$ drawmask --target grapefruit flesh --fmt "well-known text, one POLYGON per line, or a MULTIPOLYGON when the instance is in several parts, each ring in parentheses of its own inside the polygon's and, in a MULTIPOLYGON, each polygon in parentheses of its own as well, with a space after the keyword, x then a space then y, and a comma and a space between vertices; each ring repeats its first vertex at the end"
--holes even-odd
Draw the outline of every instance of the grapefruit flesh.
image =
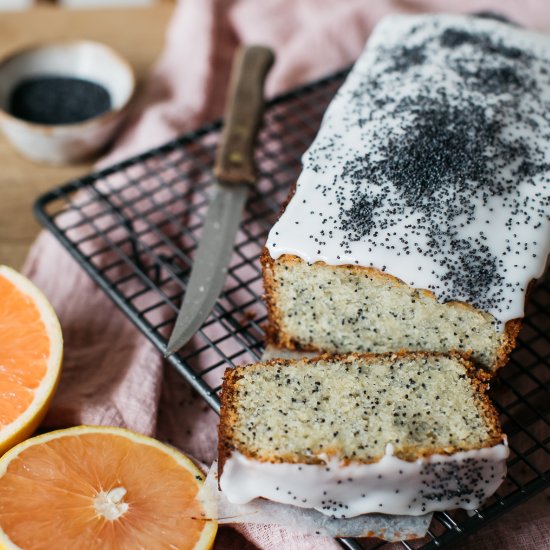
POLYGON ((61 368, 63 342, 60 326, 55 313, 48 301, 38 288, 26 278, 8 267, 0 266, 0 455, 8 449, 33 433, 45 414, 58 382, 61 368))
POLYGON ((46 434, 28 440, 9 451, 0 461, 0 542, 7 548, 38 550, 55 548, 118 549, 206 549, 211 547, 218 527, 214 521, 205 519, 205 512, 196 497, 204 476, 185 455, 152 439, 120 428, 98 427, 77 427, 46 434))

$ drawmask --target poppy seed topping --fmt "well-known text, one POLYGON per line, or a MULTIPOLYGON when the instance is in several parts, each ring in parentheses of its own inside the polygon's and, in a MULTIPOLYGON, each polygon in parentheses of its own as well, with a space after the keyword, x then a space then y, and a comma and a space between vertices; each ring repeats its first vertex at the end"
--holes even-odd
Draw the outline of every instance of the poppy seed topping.
POLYGON ((462 301, 493 315, 501 331, 507 321, 522 316, 528 282, 542 274, 550 244, 550 151, 546 145, 550 140, 550 40, 544 36, 494 20, 465 16, 391 16, 378 25, 359 60, 327 110, 318 136, 303 158, 303 171, 298 180, 295 194, 268 239, 267 247, 273 260, 290 253, 309 263, 323 261, 330 265, 361 265, 390 273, 412 287, 431 290, 440 302, 462 301), (296 220, 304 230, 296 231, 296 220))

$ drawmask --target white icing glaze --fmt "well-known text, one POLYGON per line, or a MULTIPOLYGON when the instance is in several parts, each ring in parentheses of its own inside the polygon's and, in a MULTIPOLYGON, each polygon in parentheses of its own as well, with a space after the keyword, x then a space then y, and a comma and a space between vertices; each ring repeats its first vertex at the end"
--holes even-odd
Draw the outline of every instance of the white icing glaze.
MULTIPOLYGON (((274 260, 284 254, 294 254, 310 264, 321 260, 331 265, 351 265, 371 266, 388 272, 414 287, 431 289, 441 301, 462 300, 494 315, 501 329, 506 321, 523 316, 526 290, 529 282, 543 274, 550 246, 549 194, 550 158, 550 124, 547 114, 550 107, 550 40, 547 36, 495 21, 463 16, 390 16, 380 23, 346 81, 328 108, 317 138, 303 157, 303 170, 298 180, 295 194, 280 219, 271 230, 266 246, 274 260), (372 159, 384 152, 379 145, 388 134, 395 143, 407 137, 403 129, 410 121, 410 113, 398 110, 398 102, 441 89, 451 106, 466 100, 470 105, 480 105, 491 121, 497 117, 502 138, 513 144, 520 140, 529 151, 536 150, 536 165, 546 167, 528 178, 519 178, 504 195, 499 192, 462 193, 453 189, 447 193, 449 204, 469 204, 470 213, 449 218, 442 211, 443 237, 434 233, 440 224, 426 225, 423 212, 406 204, 391 181, 378 190, 384 200, 393 199, 394 205, 380 205, 373 230, 357 240, 349 239, 349 230, 341 228, 342 208, 352 205, 352 186, 345 167, 370 154, 372 159), (522 65, 518 74, 530 74, 537 89, 536 96, 527 92, 518 94, 512 109, 508 93, 488 95, 466 87, 451 65, 461 63, 467 70, 476 71, 482 62, 468 66, 469 58, 476 59, 476 48, 467 44, 451 50, 438 46, 442 31, 449 28, 483 33, 498 43, 525 52, 530 64, 528 70, 522 65), (449 282, 449 272, 465 272, 464 263, 485 248, 494 264, 495 279, 476 294, 467 281, 457 285, 449 282), (427 41, 426 60, 404 71, 392 72, 387 69, 392 58, 383 53, 404 44, 417 45, 427 41), (370 76, 391 99, 386 105, 375 104, 376 94, 365 83, 370 76), (457 239, 467 240, 475 247, 462 252, 456 248, 457 239), (396 204, 404 206, 404 214, 398 217, 392 210, 396 204)), ((513 178, 522 155, 514 160, 499 159, 498 176, 503 183, 513 178)), ((519 62, 507 57, 497 61, 513 71, 519 62)), ((370 182, 365 179, 362 184, 367 190, 370 182)), ((473 270, 480 263, 473 259, 473 270)))
POLYGON ((420 515, 430 512, 461 508, 468 510, 476 509, 498 489, 506 474, 506 462, 509 452, 506 438, 502 443, 492 447, 455 453, 451 455, 434 455, 411 462, 394 457, 391 445, 387 446, 386 453, 379 462, 369 464, 353 463, 342 465, 337 458, 321 457, 325 464, 271 463, 250 459, 235 450, 225 462, 220 480, 220 488, 231 503, 244 504, 258 497, 306 508, 313 508, 327 515, 341 518, 376 512, 389 514, 420 515))

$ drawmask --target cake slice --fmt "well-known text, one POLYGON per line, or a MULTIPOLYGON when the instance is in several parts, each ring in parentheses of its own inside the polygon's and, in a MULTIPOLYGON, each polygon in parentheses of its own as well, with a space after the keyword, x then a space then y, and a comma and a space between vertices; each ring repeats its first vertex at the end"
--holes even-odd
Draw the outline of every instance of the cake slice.
POLYGON ((257 497, 318 510, 327 515, 343 518, 372 512, 419 515, 432 511, 457 508, 474 509, 495 492, 505 476, 508 448, 494 409, 485 394, 486 386, 474 376, 475 368, 458 355, 415 353, 323 356, 313 359, 291 360, 280 359, 227 370, 224 377, 219 435, 219 484, 228 499, 235 503, 245 503, 257 497))
POLYGON ((550 248, 550 206, 547 193, 550 176, 550 36, 502 22, 473 16, 447 15, 399 16, 386 17, 375 29, 365 49, 327 111, 317 137, 303 157, 303 169, 281 216, 270 232, 262 260, 269 317, 268 336, 274 345, 336 353, 417 350, 444 352, 455 349, 471 353, 473 363, 492 374, 505 363, 516 342, 529 284, 543 273, 550 248))

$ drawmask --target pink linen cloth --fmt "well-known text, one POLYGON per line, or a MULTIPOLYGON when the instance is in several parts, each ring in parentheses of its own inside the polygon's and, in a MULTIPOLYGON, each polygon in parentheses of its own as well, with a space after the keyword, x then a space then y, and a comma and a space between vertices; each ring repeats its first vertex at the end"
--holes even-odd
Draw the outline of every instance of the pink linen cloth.
MULTIPOLYGON (((437 0, 324 0, 241 0, 180 0, 168 30, 165 50, 130 118, 111 153, 100 162, 104 166, 153 147, 222 114, 232 56, 240 43, 263 43, 276 50, 276 62, 267 82, 268 97, 327 74, 353 62, 360 52, 371 30, 380 18, 391 12, 417 12, 449 10, 467 12, 494 9, 528 27, 550 29, 550 5, 541 0, 443 1, 437 0)), ((49 233, 43 232, 32 248, 24 270, 49 297, 60 318, 65 338, 65 356, 62 380, 44 425, 49 427, 66 426, 85 423, 122 426, 168 441, 207 464, 215 458, 217 417, 170 367, 166 368, 160 355, 81 269, 49 233)), ((540 497, 469 540, 472 547, 545 549, 550 536, 548 508, 540 497)), ((231 529, 221 529, 216 548, 253 548, 289 550, 325 549, 340 548, 333 540, 321 537, 293 535, 275 526, 240 526, 240 537, 231 529)))

